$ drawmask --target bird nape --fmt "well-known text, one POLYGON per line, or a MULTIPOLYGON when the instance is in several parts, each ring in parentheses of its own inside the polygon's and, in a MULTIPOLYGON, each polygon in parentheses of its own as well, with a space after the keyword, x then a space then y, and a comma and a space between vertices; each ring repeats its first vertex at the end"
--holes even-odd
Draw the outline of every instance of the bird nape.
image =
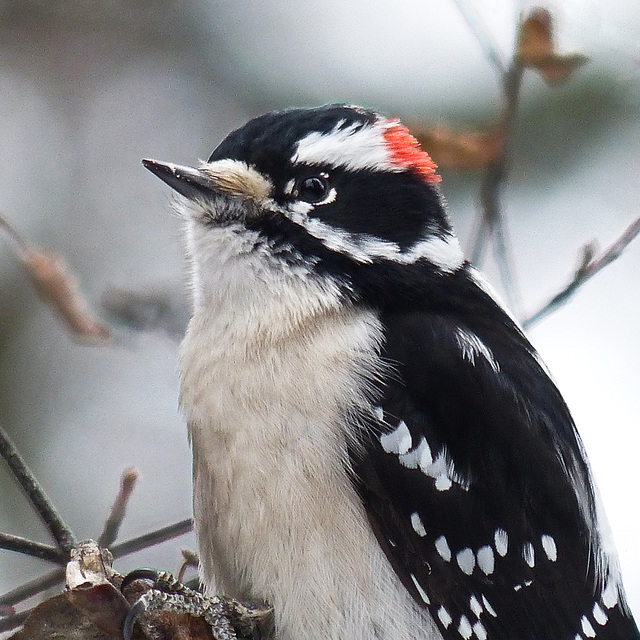
POLYGON ((274 606, 275 636, 281 640, 413 640, 417 638, 457 640, 620 640, 640 637, 625 599, 620 574, 580 439, 568 408, 527 338, 463 255, 446 215, 434 163, 400 122, 359 107, 330 105, 269 113, 250 121, 223 140, 207 161, 194 168, 147 160, 144 165, 181 195, 174 204, 184 223, 192 277, 193 313, 181 350, 181 407, 187 419, 193 451, 194 513, 205 590, 274 606))

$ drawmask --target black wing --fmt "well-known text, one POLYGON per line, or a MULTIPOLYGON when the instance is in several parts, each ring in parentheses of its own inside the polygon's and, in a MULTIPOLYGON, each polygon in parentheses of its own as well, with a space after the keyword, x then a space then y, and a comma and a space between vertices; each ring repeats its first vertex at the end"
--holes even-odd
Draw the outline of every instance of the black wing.
POLYGON ((530 640, 628 639, 640 637, 625 603, 617 567, 602 551, 590 474, 574 424, 562 398, 519 329, 485 293, 476 288, 474 308, 467 313, 435 313, 426 309, 388 312, 382 316, 385 331, 384 356, 396 372, 384 384, 377 416, 381 430, 368 434, 363 450, 352 457, 361 495, 381 545, 400 578, 418 602, 428 607, 446 639, 530 640))

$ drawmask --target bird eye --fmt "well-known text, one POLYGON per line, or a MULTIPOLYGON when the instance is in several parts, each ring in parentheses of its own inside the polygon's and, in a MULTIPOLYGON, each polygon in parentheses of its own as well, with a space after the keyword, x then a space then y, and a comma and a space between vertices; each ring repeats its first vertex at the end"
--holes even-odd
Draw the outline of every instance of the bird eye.
POLYGON ((325 199, 329 193, 330 189, 330 185, 327 177, 323 175, 312 176, 301 179, 298 184, 296 190, 297 199, 312 203, 318 203, 325 199))

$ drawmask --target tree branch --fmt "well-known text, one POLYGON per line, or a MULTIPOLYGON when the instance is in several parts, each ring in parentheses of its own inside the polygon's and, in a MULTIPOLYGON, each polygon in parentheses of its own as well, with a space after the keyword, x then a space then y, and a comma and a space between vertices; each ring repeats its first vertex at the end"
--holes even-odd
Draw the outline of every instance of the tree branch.
POLYGON ((0 454, 6 461, 13 474, 24 491, 32 505, 50 532, 60 549, 67 554, 76 543, 76 539, 72 531, 64 522, 42 487, 31 471, 23 458, 19 453, 4 428, 0 424, 0 454))
POLYGON ((9 550, 45 560, 57 564, 63 565, 67 562, 68 558, 64 552, 55 547, 29 540, 20 536, 0 532, 0 549, 9 550))
POLYGON ((118 532, 126 513, 126 508, 130 497, 138 477, 138 472, 134 469, 126 469, 122 474, 120 480, 120 489, 113 504, 102 533, 98 539, 98 546, 107 548, 111 546, 117 538, 118 532))
POLYGON ((572 279, 565 287, 552 297, 536 311, 522 321, 523 328, 529 328, 546 316, 568 302, 578 289, 597 273, 617 259, 631 242, 640 234, 640 216, 599 256, 593 256, 593 248, 589 245, 582 248, 582 260, 572 279))
POLYGON ((114 558, 118 558, 151 546, 158 544, 175 537, 185 534, 192 530, 194 521, 190 518, 129 540, 111 547, 110 550, 113 554, 114 558))

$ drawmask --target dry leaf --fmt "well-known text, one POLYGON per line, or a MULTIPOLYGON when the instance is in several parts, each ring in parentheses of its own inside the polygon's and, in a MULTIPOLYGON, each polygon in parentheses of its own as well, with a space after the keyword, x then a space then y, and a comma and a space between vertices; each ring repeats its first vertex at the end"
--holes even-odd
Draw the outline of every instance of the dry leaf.
POLYGON ((420 131, 420 127, 412 127, 416 137, 440 167, 455 170, 474 170, 483 169, 495 162, 501 151, 504 140, 502 129, 497 127, 486 131, 472 131, 466 132, 454 131, 445 127, 435 126, 420 131))
POLYGON ((549 85, 559 85, 566 81, 570 76, 574 70, 584 65, 589 60, 586 56, 579 54, 568 54, 564 55, 554 55, 545 60, 541 60, 535 67, 549 85))
MULTIPOLYGON (((23 628, 10 637, 10 640, 51 640, 55 638, 66 638, 76 640, 114 640, 121 636, 119 632, 119 626, 116 630, 119 635, 112 635, 98 627, 85 613, 71 602, 69 591, 46 600, 33 609, 25 621, 23 628)), ((117 591, 112 587, 113 593, 117 591)))
POLYGON ((22 250, 21 257, 40 296, 52 306, 63 319, 72 332, 83 341, 96 344, 106 341, 109 337, 109 332, 105 327, 92 317, 79 289, 76 279, 62 258, 51 253, 35 249, 26 245, 22 250))
POLYGON ((587 62, 587 58, 580 54, 560 54, 556 53, 553 37, 553 28, 552 17, 548 10, 541 8, 536 8, 531 13, 520 25, 516 54, 516 59, 523 65, 537 70, 549 85, 560 84, 569 78, 573 71, 587 62))

